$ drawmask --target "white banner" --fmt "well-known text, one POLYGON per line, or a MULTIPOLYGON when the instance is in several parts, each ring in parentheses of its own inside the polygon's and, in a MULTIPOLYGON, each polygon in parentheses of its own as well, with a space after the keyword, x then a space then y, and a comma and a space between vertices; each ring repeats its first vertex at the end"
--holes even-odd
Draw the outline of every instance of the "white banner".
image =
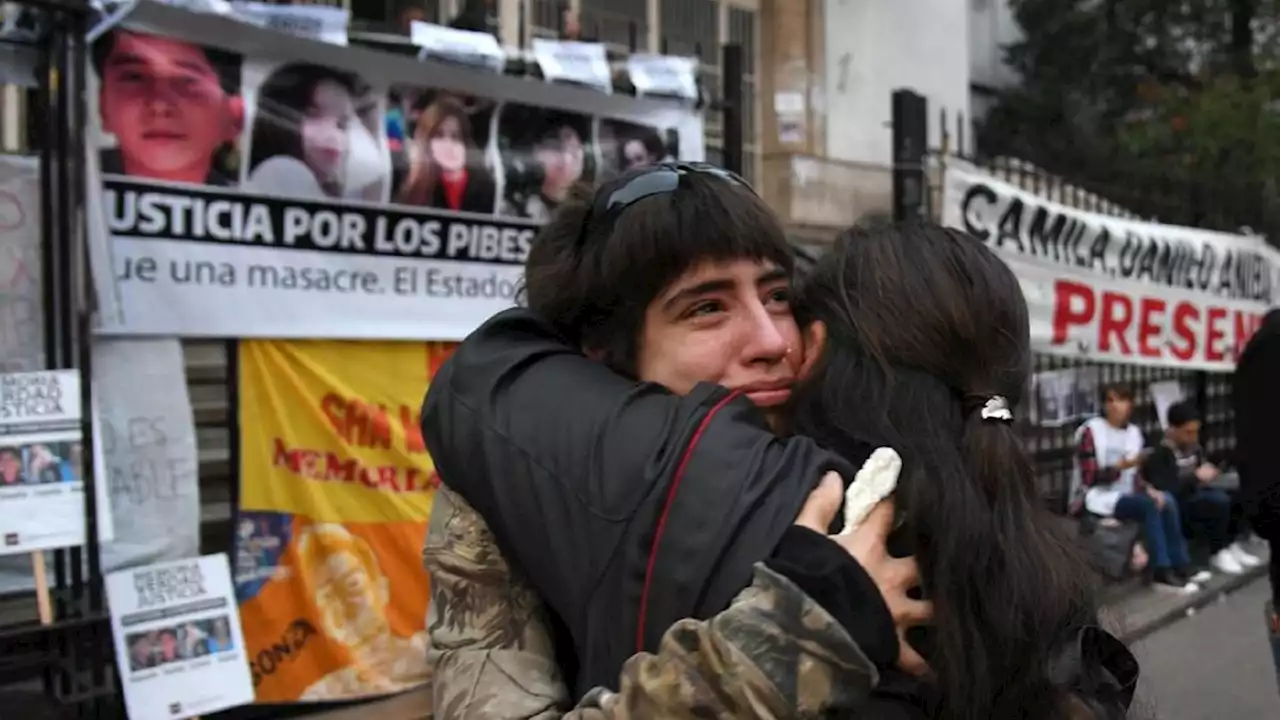
POLYGON ((116 530, 114 541, 103 546, 101 554, 104 571, 194 556, 200 551, 200 504, 195 422, 186 379, 182 347, 177 339, 99 339, 95 344, 93 361, 96 394, 99 401, 98 431, 105 454, 98 475, 110 492, 116 530))
POLYGON ((44 369, 45 361, 41 283, 42 267, 40 248, 40 185, 38 161, 34 158, 0 155, 0 372, 27 372, 44 369))
POLYGON ((949 162, 945 176, 942 222, 973 234, 1002 256, 1021 280, 1031 314, 1032 335, 1037 351, 1104 361, 1220 371, 1232 371, 1236 354, 1259 325, 1261 316, 1280 299, 1280 252, 1258 238, 1116 218, 1071 208, 1039 197, 959 163, 949 162))
POLYGON ((121 25, 99 35, 92 53, 89 144, 98 156, 101 221, 90 223, 95 252, 98 288, 120 311, 104 315, 102 332, 115 335, 442 340, 460 340, 490 315, 513 304, 525 257, 534 234, 576 182, 603 178, 646 159, 704 157, 701 117, 693 108, 510 77, 351 47, 344 48, 264 30, 218 15, 201 15, 197 24, 182 10, 141 0, 121 25), (648 140, 638 155, 625 146, 634 138, 648 140))
POLYGON ((128 716, 132 720, 179 720, 207 714, 252 702, 253 689, 227 555, 220 554, 113 572, 105 578, 118 668, 128 716))

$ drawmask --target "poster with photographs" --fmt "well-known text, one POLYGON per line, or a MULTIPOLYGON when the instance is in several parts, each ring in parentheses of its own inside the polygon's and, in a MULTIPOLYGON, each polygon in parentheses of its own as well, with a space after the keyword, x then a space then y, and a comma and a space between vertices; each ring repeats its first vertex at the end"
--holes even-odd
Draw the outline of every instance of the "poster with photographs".
POLYGON ((227 555, 219 554, 117 571, 105 577, 115 651, 128 715, 131 720, 173 720, 210 714, 253 701, 253 691, 227 555))
POLYGON ((599 136, 602 161, 602 176, 609 177, 650 164, 679 158, 679 135, 673 131, 626 121, 601 120, 599 136))
MULTIPOLYGON (((0 538, 0 555, 82 545, 85 536, 84 453, 80 375, 74 370, 0 374, 0 538)), ((109 496, 99 483, 100 525, 99 539, 110 540, 113 535, 108 513, 102 512, 109 496)))
POLYGON ((359 48, 342 48, 202 14, 198 28, 174 20, 183 12, 140 0, 120 23, 96 38, 91 48, 90 89, 91 205, 102 208, 89 229, 98 288, 105 298, 102 333, 143 336, 460 340, 492 314, 514 304, 525 258, 535 233, 575 185, 641 163, 676 157, 698 161, 704 154, 699 111, 676 102, 638 99, 493 74, 359 48))
POLYGON ((1045 427, 1058 427, 1077 422, 1097 415, 1099 411, 1100 374, 1098 367, 1076 367, 1034 373, 1032 380, 1031 423, 1045 427))
POLYGON ((1157 414, 1158 419, 1162 429, 1168 429, 1168 411, 1171 406, 1187 398, 1186 390, 1178 380, 1166 380, 1149 383, 1149 392, 1157 414))

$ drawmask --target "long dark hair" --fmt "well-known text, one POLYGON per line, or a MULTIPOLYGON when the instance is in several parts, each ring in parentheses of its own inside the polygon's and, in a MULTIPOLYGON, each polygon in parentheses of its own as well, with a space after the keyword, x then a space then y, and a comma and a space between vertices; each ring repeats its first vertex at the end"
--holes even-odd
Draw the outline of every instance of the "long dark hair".
POLYGON ((350 93, 360 115, 361 92, 364 88, 358 77, 351 73, 313 64, 291 63, 276 69, 258 89, 255 115, 251 132, 249 170, 255 169, 258 165, 275 156, 285 155, 304 162, 301 132, 302 120, 313 103, 316 87, 326 80, 340 85, 350 93))
POLYGON ((971 236, 932 224, 915 223, 846 231, 805 282, 800 297, 801 316, 826 322, 827 346, 812 375, 796 392, 794 430, 838 452, 861 440, 898 448, 905 465, 895 497, 905 522, 893 540, 903 540, 920 564, 923 592, 935 604, 935 620, 921 648, 935 673, 942 717, 951 720, 1065 716, 1078 713, 1082 702, 1095 717, 1123 717, 1122 703, 1096 698, 1060 673, 1061 656, 1098 618, 1094 576, 1041 504, 1034 469, 1010 424, 980 417, 985 399, 1001 395, 1015 411, 1028 384, 1031 360, 1028 313, 1017 279, 1001 260, 971 236))

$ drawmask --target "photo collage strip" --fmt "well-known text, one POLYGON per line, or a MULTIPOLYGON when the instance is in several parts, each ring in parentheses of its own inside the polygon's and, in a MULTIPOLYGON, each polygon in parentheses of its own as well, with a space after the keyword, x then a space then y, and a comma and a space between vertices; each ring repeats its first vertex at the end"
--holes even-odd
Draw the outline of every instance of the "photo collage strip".
POLYGON ((419 87, 377 88, 356 73, 315 64, 246 62, 238 53, 118 28, 103 35, 92 47, 92 66, 98 82, 96 97, 100 170, 105 174, 236 189, 247 194, 280 196, 305 200, 352 200, 544 221, 576 182, 601 180, 633 167, 679 157, 677 130, 419 87))

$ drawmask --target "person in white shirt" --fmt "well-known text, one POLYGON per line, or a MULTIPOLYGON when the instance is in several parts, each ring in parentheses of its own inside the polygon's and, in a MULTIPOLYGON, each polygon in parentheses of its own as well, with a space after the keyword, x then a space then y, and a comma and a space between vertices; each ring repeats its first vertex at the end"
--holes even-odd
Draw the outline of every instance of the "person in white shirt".
POLYGON ((1122 384, 1111 384, 1104 387, 1105 415, 1087 420, 1076 433, 1077 449, 1072 508, 1073 514, 1089 513, 1097 517, 1138 522, 1142 527, 1144 544, 1150 560, 1148 568, 1154 587, 1185 593, 1194 593, 1200 588, 1189 576, 1190 561, 1178 504, 1173 496, 1149 485, 1140 477, 1139 469, 1148 452, 1142 431, 1131 422, 1134 397, 1131 389, 1122 384))

